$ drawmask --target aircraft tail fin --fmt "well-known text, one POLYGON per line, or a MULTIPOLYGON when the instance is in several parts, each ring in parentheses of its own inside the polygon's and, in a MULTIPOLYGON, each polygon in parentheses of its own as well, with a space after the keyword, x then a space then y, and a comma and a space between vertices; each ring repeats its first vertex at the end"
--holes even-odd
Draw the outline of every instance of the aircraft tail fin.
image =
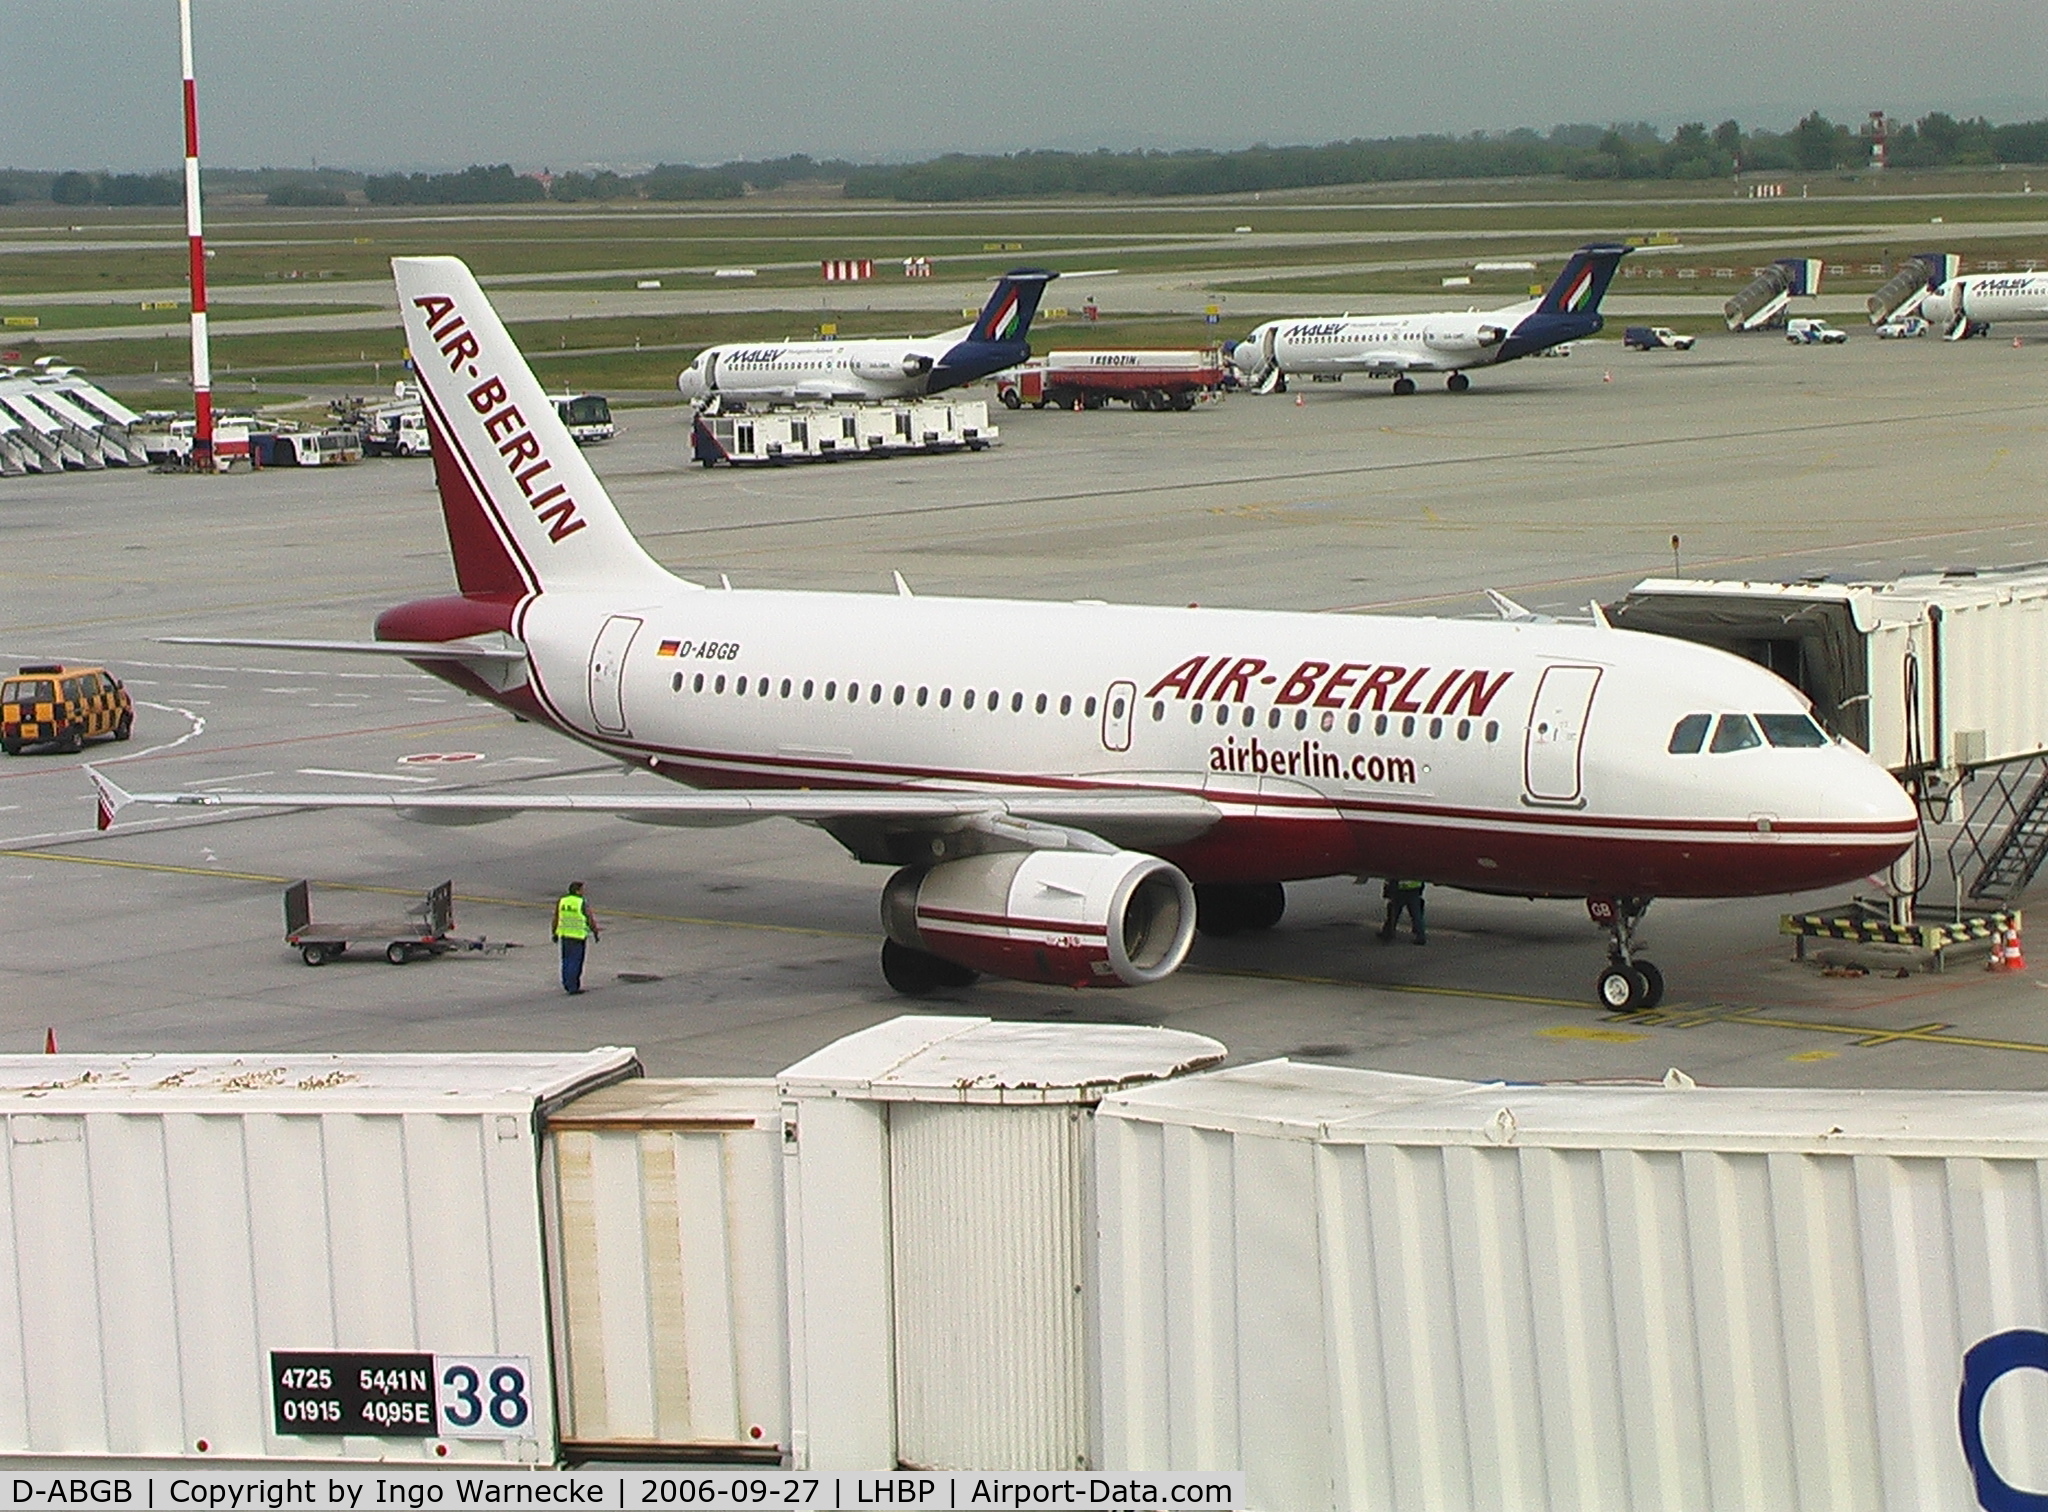
POLYGON ((1536 307, 1536 314, 1596 314, 1619 263, 1630 249, 1622 245, 1594 243, 1583 246, 1574 252, 1555 282, 1536 307))
POLYGON ((1002 276, 969 333, 967 340, 978 342, 1024 342, 1047 284, 1058 274, 1046 270, 1018 269, 1002 276))
POLYGON ((392 260, 401 313, 422 394, 445 521, 459 586, 466 596, 521 598, 550 588, 617 587, 672 578, 637 543, 467 266, 453 257, 405 257, 392 260))

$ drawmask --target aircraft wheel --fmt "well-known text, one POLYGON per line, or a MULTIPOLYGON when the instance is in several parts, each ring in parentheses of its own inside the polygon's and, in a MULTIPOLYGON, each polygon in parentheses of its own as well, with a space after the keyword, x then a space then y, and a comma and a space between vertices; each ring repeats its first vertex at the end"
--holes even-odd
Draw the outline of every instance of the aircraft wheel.
POLYGON ((1394 380, 1391 391, 1398 396, 1408 396, 1416 392, 1416 385, 1413 379, 1404 376, 1394 380))
POLYGON ((1447 390, 1453 393, 1464 393, 1470 389, 1471 382, 1468 376, 1460 372, 1451 374, 1447 380, 1447 390))
POLYGON ((969 986, 978 979, 979 973, 929 953, 902 946, 892 939, 885 939, 882 946, 881 961, 884 978, 895 991, 908 996, 922 996, 940 988, 969 986))
POLYGON ((1648 993, 1648 985, 1644 977, 1632 967, 1618 962, 1612 963, 1601 973, 1596 985, 1596 995, 1603 1006, 1615 1012, 1634 1011, 1643 1007, 1648 993))
POLYGON ((1240 905, 1240 915, 1244 927, 1251 930, 1265 930, 1276 926, 1284 915, 1286 904, 1284 884, 1276 883, 1251 885, 1243 889, 1240 905))
POLYGON ((1645 989, 1643 1000, 1639 1006, 1644 1009, 1653 1009, 1660 1005, 1665 991, 1665 981, 1659 968, 1647 960, 1637 958, 1632 963, 1633 968, 1644 981, 1645 989))
POLYGON ((1249 927, 1242 906, 1240 889, 1228 884, 1195 884, 1198 932, 1211 937, 1225 937, 1236 934, 1249 927))

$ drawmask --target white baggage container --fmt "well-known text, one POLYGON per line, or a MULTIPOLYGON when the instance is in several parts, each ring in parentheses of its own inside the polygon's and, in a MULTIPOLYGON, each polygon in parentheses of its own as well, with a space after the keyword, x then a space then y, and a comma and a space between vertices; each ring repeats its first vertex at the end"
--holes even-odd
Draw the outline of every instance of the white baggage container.
POLYGON ((1935 772, 1951 779, 1958 771, 2048 752, 2048 570, 1916 574, 1887 583, 1771 583, 1654 578, 1638 584, 1610 615, 1616 625, 1674 635, 1754 656, 1814 698, 1816 716, 1897 773, 1935 772))
POLYGON ((1153 1028, 997 1023, 980 1017, 906 1016, 839 1040, 780 1075, 786 1131, 793 1457, 796 1468, 887 1470, 895 1468, 1072 1470, 1092 1463, 1087 1332, 1093 1306, 1088 1189, 1093 1105, 1109 1091, 1219 1062, 1225 1049, 1207 1037, 1153 1028))
POLYGON ((788 1443, 787 1329, 784 1291, 782 1109, 773 1079, 628 1080, 573 1101, 548 1117, 550 1235, 564 1454, 571 1459, 632 1455, 779 1461, 788 1443))
POLYGON ((631 1051, 605 1048, 581 1054, 0 1056, 0 1106, 8 1131, 0 1156, 0 1454, 258 1459, 553 1462, 558 1453, 542 1219, 540 1117, 551 1104, 638 1071, 631 1051))
POLYGON ((1105 1470, 1243 1470, 1251 1509, 1565 1508, 1896 1509, 2036 1507, 2048 1466, 2048 1094, 1522 1087, 1432 1081, 1271 1061, 1106 1098, 1096 1114, 1105 1470))

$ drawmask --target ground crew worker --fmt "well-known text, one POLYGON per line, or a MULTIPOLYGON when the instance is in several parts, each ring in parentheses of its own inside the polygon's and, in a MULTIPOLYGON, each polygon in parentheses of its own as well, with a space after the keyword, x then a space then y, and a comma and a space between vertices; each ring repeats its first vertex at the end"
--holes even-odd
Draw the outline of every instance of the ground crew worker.
POLYGON ((583 897, 584 883, 574 880, 556 904, 555 921, 551 937, 559 942, 561 953, 561 981, 566 994, 577 995, 583 991, 581 978, 587 946, 590 941, 599 938, 600 932, 594 917, 589 913, 583 897))
POLYGON ((1425 881, 1388 878, 1383 885, 1383 897, 1386 901, 1385 918, 1378 936, 1381 943, 1390 943, 1394 940, 1399 919, 1404 912, 1409 916, 1414 945, 1426 945, 1426 932, 1424 916, 1424 901, 1425 881))

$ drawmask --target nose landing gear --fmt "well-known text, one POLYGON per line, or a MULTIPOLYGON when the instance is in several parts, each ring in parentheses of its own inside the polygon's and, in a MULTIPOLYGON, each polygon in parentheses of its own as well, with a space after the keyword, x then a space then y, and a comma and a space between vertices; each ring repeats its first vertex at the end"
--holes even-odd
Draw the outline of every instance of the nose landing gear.
POLYGON ((1610 933, 1609 961, 1596 982, 1596 996, 1602 1005, 1616 1012, 1628 1012, 1656 1008, 1663 998, 1665 985, 1661 970, 1636 951, 1635 930, 1653 900, 1645 898, 1596 898, 1587 900, 1588 913, 1596 924, 1605 926, 1610 933))

